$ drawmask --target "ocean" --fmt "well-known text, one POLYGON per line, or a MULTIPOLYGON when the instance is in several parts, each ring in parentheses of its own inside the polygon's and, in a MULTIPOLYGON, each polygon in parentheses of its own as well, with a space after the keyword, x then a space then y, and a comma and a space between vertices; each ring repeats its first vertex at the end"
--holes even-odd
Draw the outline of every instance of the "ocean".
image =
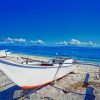
POLYGON ((58 56, 59 57, 72 57, 72 58, 87 62, 92 62, 99 63, 100 65, 100 48, 92 47, 85 47, 69 46, 0 46, 0 50, 7 49, 9 51, 13 53, 22 54, 32 55, 41 56, 54 57, 58 56))

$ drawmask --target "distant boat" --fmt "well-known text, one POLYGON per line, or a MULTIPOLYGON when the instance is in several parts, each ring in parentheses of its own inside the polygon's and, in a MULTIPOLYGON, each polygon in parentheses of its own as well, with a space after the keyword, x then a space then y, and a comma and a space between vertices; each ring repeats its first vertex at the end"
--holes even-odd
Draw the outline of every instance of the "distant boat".
POLYGON ((10 55, 11 53, 12 52, 7 52, 7 50, 0 50, 0 57, 5 57, 10 55))
POLYGON ((28 63, 27 58, 26 63, 25 65, 25 63, 21 64, 23 63, 18 63, 8 60, 5 58, 1 59, 0 60, 0 68, 14 83, 21 87, 25 89, 33 88, 37 88, 37 87, 45 85, 53 81, 54 80, 58 79, 75 70, 75 65, 73 65, 73 59, 69 58, 68 59, 64 58, 60 58, 52 59, 51 60, 47 62, 43 62, 35 61, 28 63))

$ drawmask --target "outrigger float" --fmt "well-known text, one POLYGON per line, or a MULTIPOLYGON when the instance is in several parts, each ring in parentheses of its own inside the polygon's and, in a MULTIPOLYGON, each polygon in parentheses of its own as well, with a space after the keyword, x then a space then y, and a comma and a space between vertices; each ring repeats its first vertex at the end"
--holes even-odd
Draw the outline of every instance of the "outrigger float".
POLYGON ((25 89, 33 88, 37 88, 41 86, 45 85, 53 81, 61 78, 62 77, 75 70, 75 65, 73 65, 73 61, 75 61, 71 58, 58 58, 52 59, 46 62, 32 60, 31 62, 27 60, 29 59, 27 57, 26 62, 24 58, 24 61, 20 63, 12 61, 9 58, 10 54, 9 51, 7 56, 7 50, 5 53, 5 50, 1 50, 3 51, 0 51, 0 68, 14 83, 21 87, 25 89))

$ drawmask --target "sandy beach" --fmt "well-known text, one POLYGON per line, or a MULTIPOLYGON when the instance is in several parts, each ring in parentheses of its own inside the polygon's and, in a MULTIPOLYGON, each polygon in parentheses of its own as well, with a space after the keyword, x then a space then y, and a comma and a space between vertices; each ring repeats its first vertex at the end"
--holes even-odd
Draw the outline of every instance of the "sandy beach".
MULTIPOLYGON (((50 84, 37 90, 24 90, 15 85, 1 70, 0 73, 0 100, 11 100, 15 99, 22 100, 87 100, 86 98, 87 96, 91 96, 95 97, 95 100, 100 100, 100 78, 99 67, 92 65, 75 64, 76 68, 74 72, 72 73, 70 73, 63 78, 57 81, 55 81, 55 84, 50 84), (88 84, 84 84, 84 81, 87 75, 89 76, 88 84), (91 88, 93 89, 93 93, 89 95, 87 92, 89 88, 91 88), (22 92, 24 91, 25 93, 22 92), (86 85, 88 86, 85 86, 86 85)), ((47 61, 52 58, 50 58, 38 56, 33 56, 18 54, 11 54, 11 58, 12 60, 16 60, 17 56, 18 58, 23 57, 28 58, 36 60, 45 61, 47 61)), ((92 100, 94 100, 93 98, 92 100)))

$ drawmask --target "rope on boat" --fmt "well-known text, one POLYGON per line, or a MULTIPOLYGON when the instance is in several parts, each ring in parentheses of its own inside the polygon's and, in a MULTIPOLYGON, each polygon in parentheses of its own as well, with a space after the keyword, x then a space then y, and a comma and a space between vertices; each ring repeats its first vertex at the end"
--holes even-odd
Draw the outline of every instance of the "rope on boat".
POLYGON ((53 83, 55 81, 57 74, 61 67, 61 63, 60 63, 58 68, 57 69, 57 70, 54 76, 53 83))
POLYGON ((67 90, 54 86, 50 84, 50 86, 51 86, 59 90, 63 91, 63 93, 72 93, 82 95, 87 95, 85 94, 84 94, 76 92, 70 91, 72 90, 67 90))

